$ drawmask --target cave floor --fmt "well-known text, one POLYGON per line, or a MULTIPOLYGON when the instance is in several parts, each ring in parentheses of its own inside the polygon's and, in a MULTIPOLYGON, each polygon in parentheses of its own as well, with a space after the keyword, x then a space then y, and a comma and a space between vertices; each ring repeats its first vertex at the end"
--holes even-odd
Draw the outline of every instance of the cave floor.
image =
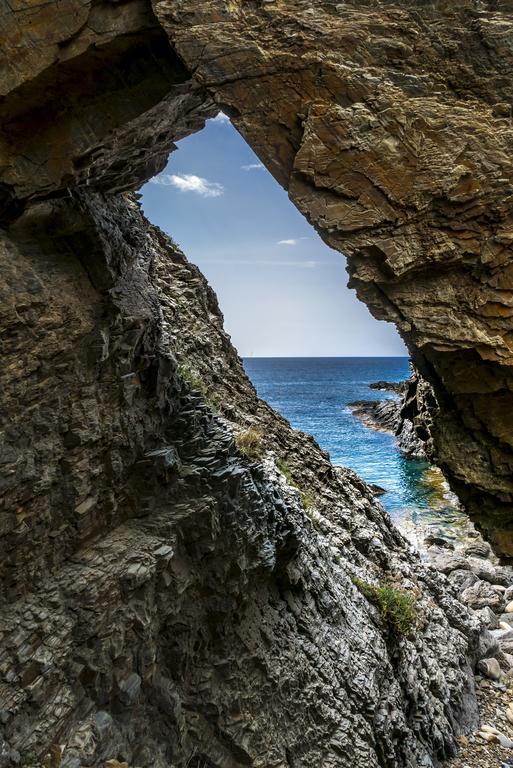
POLYGON ((513 681, 507 681, 505 685, 499 686, 486 679, 476 676, 479 706, 481 717, 481 728, 472 734, 467 737, 460 737, 461 750, 458 756, 444 764, 448 768, 506 768, 513 765, 513 749, 502 745, 497 741, 486 741, 479 733, 482 728, 489 726, 496 729, 503 735, 509 739, 513 739, 513 725, 506 718, 506 709, 509 703, 513 702, 513 681))

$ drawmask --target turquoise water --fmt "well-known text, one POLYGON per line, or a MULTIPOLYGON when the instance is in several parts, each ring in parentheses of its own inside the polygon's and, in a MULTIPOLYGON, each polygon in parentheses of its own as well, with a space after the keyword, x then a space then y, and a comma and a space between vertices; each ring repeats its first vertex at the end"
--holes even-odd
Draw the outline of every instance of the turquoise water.
POLYGON ((369 389, 369 384, 378 380, 400 381, 409 377, 409 358, 244 358, 244 366, 259 395, 290 421, 292 426, 313 435, 321 446, 328 451, 333 463, 350 467, 368 482, 377 484, 387 490, 380 500, 395 520, 408 515, 415 517, 421 510, 433 509, 433 487, 426 483, 427 463, 404 458, 397 448, 392 435, 375 431, 366 427, 353 416, 347 405, 354 400, 380 400, 394 396, 389 392, 369 389))

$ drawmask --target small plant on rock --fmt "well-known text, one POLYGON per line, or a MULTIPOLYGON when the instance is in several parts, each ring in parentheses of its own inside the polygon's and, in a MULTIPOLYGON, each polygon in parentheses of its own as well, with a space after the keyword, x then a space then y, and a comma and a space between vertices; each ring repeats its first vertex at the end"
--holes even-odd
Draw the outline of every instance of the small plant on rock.
POLYGON ((300 491, 301 499, 303 506, 307 511, 312 509, 314 507, 315 503, 313 496, 307 491, 300 491))
POLYGON ((203 380, 196 370, 189 365, 189 363, 184 362, 179 364, 178 371, 181 377, 189 384, 192 389, 196 390, 205 397, 207 396, 208 392, 207 388, 203 380))
POLYGON ((197 371, 187 363, 181 363, 178 367, 178 371, 183 380, 187 382, 191 388, 200 394, 205 403, 209 406, 211 410, 217 413, 221 410, 222 400, 220 396, 216 394, 211 394, 206 384, 197 371))
POLYGON ((276 460, 276 465, 279 470, 284 476, 288 484, 293 487, 298 487, 294 480, 290 469, 284 458, 276 460))
POLYGON ((264 443, 262 434, 256 429, 251 428, 236 435, 235 439, 235 443, 239 451, 248 458, 252 460, 258 461, 262 459, 264 451, 264 443))
POLYGON ((388 584, 379 587, 355 577, 352 582, 368 600, 376 605, 384 621, 395 636, 405 636, 409 635, 415 623, 416 618, 415 601, 414 597, 411 593, 388 584))

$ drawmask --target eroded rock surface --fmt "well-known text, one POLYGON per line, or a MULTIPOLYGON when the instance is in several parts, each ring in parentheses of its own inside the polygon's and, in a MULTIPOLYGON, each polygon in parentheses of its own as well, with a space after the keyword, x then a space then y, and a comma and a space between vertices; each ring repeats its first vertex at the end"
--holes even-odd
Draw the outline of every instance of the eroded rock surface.
POLYGON ((199 273, 164 235, 146 224, 130 197, 75 193, 68 200, 35 204, 16 222, 2 241, 2 296, 4 425, 0 648, 0 753, 2 766, 38 765, 43 756, 63 744, 62 767, 101 766, 110 758, 141 766, 355 766, 421 766, 454 753, 457 734, 477 724, 471 666, 477 658, 477 623, 454 597, 445 579, 420 564, 365 485, 349 470, 335 470, 311 438, 296 433, 257 398, 225 333, 215 297, 199 273), (387 582, 413 596, 415 624, 398 636, 360 586, 387 582), (250 426, 266 434, 261 463, 248 460, 236 447, 233 435, 250 426), (222 417, 214 412, 213 396, 220 396, 222 417), (195 390, 183 379, 195 370, 195 390))

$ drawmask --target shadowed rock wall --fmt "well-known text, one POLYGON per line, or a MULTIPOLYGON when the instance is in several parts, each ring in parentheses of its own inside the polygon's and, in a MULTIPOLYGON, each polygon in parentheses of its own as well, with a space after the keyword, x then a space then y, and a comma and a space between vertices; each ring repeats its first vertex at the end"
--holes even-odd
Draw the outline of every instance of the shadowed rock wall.
POLYGON ((214 295, 199 273, 164 235, 146 224, 132 198, 75 191, 68 199, 31 205, 2 238, 2 509, 0 585, 0 766, 40 767, 46 754, 48 765, 76 768, 118 760, 144 768, 332 766, 409 767, 434 764, 455 751, 457 735, 477 724, 471 667, 477 654, 477 622, 455 598, 443 577, 421 565, 361 480, 348 470, 335 470, 311 438, 295 432, 257 398, 224 331, 214 295), (363 585, 387 583, 411 596, 414 609, 411 624, 399 632, 362 593, 363 585), (258 462, 238 451, 232 433, 251 426, 266 436, 258 462), (228 420, 215 414, 212 402, 216 395, 228 420), (195 390, 182 377, 195 370, 195 390), (276 466, 290 461, 286 478, 276 466))

